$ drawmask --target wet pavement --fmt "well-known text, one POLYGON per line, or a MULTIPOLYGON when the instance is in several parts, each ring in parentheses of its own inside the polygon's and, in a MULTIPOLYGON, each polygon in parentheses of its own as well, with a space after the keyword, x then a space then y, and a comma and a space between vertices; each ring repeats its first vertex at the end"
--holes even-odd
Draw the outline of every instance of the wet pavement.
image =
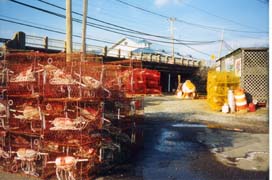
MULTIPOLYGON (((268 171, 248 171, 239 169, 235 167, 231 167, 224 165, 217 160, 211 151, 211 147, 207 147, 204 141, 206 135, 214 137, 214 148, 218 151, 226 146, 232 147, 233 141, 237 136, 247 138, 248 134, 242 132, 228 131, 220 129, 210 129, 201 124, 188 124, 188 122, 163 120, 157 119, 147 118, 142 126, 144 133, 144 138, 143 147, 139 152, 132 154, 132 158, 129 162, 121 164, 104 173, 97 176, 96 180, 268 180, 268 171)), ((36 179, 3 172, 0 175, 0 179, 6 180, 15 179, 25 180, 36 179)))
MULTIPOLYGON (((96 179, 112 180, 121 179, 142 179, 147 180, 160 179, 183 180, 262 180, 266 180, 268 176, 268 172, 252 171, 239 170, 238 168, 226 166, 216 160, 214 156, 206 145, 198 139, 200 136, 204 136, 206 132, 212 133, 216 137, 226 130, 214 129, 210 130, 205 125, 197 124, 190 124, 181 122, 146 119, 143 126, 144 132, 144 146, 142 150, 133 156, 133 158, 130 163, 121 165, 96 179)), ((238 133, 241 134, 242 132, 227 131, 229 137, 221 143, 225 145, 227 144, 231 145, 232 138, 238 133)), ((220 147, 220 141, 217 145, 217 150, 224 147, 220 147)))
MULTIPOLYGON (((252 162, 252 156, 244 156, 246 152, 268 152, 268 121, 267 110, 259 110, 255 113, 239 114, 225 114, 209 111, 206 101, 196 100, 192 101, 186 100, 182 101, 174 97, 150 97, 145 100, 145 119, 143 123, 139 128, 144 130, 143 148, 131 155, 132 159, 116 166, 97 176, 96 180, 189 180, 268 180, 268 171, 265 165, 265 171, 261 171, 257 169, 247 170, 238 169, 234 157, 239 157, 240 161, 244 163, 252 162), (228 159, 227 164, 233 162, 231 165, 224 164, 218 160, 218 156, 228 159), (226 126, 230 129, 243 129, 244 132, 240 132, 224 130, 226 126), (206 122, 220 123, 220 126, 210 126, 211 124, 206 122), (188 124, 190 123, 203 123, 201 124, 188 124), (225 127, 223 129, 213 127, 225 127), (229 157, 225 155, 232 155, 229 157)), ((7 180, 13 179, 28 180, 36 178, 24 177, 14 174, 2 173, 0 179, 7 180)), ((258 156, 255 160, 261 164, 266 164, 265 158, 261 159, 262 156, 258 156)))

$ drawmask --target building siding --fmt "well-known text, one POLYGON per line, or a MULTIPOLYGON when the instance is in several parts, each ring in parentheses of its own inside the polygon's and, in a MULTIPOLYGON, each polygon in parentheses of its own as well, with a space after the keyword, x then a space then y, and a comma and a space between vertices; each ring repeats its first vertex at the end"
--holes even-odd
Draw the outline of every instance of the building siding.
POLYGON ((218 66, 220 66, 220 71, 234 71, 237 76, 240 76, 240 86, 250 95, 259 102, 268 102, 269 88, 269 57, 268 48, 242 48, 234 51, 224 57, 223 57, 218 60, 218 66), (233 62, 233 68, 229 68, 228 60, 233 62), (239 68, 241 68, 239 72, 239 68), (240 67, 239 65, 240 60, 240 67))

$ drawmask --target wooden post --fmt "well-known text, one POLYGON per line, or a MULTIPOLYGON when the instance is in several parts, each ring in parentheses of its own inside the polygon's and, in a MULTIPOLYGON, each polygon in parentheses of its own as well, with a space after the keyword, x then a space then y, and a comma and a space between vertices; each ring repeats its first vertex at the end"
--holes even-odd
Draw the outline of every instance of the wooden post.
POLYGON ((107 54, 107 46, 105 46, 103 50, 103 54, 106 58, 107 54))
POLYGON ((170 90, 171 86, 171 74, 169 72, 168 77, 168 92, 170 92, 171 88, 170 90))
POLYGON ((44 47, 47 51, 48 49, 48 37, 46 37, 48 36, 44 37, 44 47))
POLYGON ((181 76, 182 75, 178 74, 178 84, 176 92, 182 91, 182 85, 181 80, 181 76))
POLYGON ((118 56, 120 59, 121 55, 121 49, 119 47, 118 52, 118 56))
POLYGON ((4 48, 7 49, 25 49, 26 41, 26 36, 24 32, 17 32, 12 39, 5 42, 4 44, 4 48))
POLYGON ((66 59, 67 62, 71 61, 72 45, 72 15, 71 11, 72 9, 72 5, 71 0, 66 0, 66 56, 67 54, 66 59))
POLYGON ((25 49, 26 41, 26 36, 24 32, 19 32, 15 35, 17 36, 18 48, 21 49, 25 49))
POLYGON ((172 61, 174 65, 174 57, 175 59, 174 50, 174 29, 173 24, 175 20, 176 22, 176 18, 171 18, 173 17, 169 18, 170 24, 171 37, 172 41, 172 61))
POLYGON ((86 49, 86 30, 87 16, 88 4, 88 0, 83 0, 83 14, 82 29, 82 51, 83 59, 85 59, 86 49))

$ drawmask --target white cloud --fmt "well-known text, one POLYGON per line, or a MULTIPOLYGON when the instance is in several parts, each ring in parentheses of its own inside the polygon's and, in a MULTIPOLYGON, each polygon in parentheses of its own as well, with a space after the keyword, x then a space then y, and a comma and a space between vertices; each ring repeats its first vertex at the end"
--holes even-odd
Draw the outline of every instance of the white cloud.
POLYGON ((155 0, 155 5, 159 7, 163 6, 169 3, 171 0, 155 0))
POLYGON ((101 8, 97 7, 95 10, 97 11, 95 12, 99 12, 97 13, 101 12, 101 8))
POLYGON ((178 4, 182 2, 182 0, 155 0, 154 3, 157 7, 159 7, 166 6, 164 5, 175 3, 173 4, 178 4))

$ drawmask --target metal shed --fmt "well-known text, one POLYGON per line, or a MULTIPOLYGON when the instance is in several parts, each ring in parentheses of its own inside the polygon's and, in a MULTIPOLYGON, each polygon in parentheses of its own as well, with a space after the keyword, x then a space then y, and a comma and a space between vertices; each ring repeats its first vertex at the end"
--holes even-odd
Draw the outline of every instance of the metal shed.
POLYGON ((240 86, 248 93, 252 96, 252 98, 257 100, 261 103, 267 103, 269 96, 269 48, 239 48, 221 58, 216 61, 216 71, 234 71, 236 75, 240 77, 240 86))

